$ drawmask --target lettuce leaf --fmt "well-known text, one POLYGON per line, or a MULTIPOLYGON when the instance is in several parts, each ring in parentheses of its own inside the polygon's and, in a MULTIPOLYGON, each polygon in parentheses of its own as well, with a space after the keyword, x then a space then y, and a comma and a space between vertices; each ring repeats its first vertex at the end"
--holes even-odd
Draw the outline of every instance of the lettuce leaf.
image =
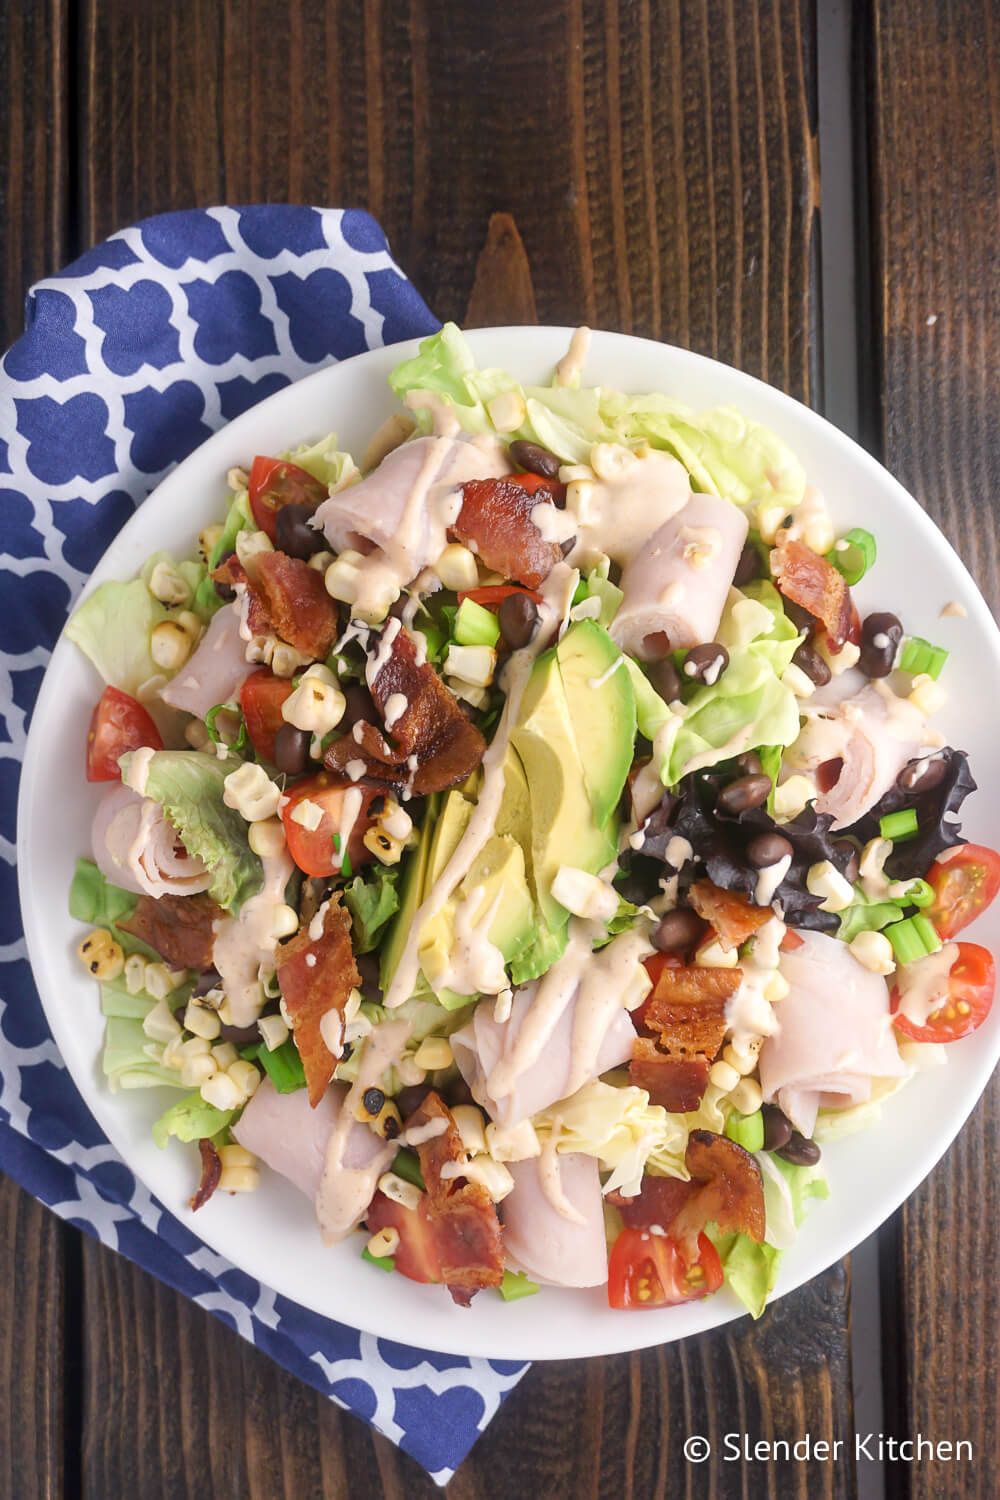
POLYGON ((755 1319, 759 1317, 776 1282, 782 1250, 792 1243, 810 1200, 829 1196, 829 1188, 821 1168, 792 1166, 767 1152, 756 1155, 763 1175, 768 1237, 759 1245, 744 1234, 723 1233, 712 1223, 705 1230, 720 1255, 726 1282, 755 1319))
POLYGON ((849 944, 860 932, 870 930, 879 931, 903 919, 904 912, 900 903, 887 901, 883 902, 868 900, 861 885, 855 885, 856 900, 840 913, 840 925, 836 936, 849 944))
POLYGON ((376 947, 386 924, 399 908, 399 898, 396 888, 399 870, 377 864, 366 876, 358 876, 344 889, 344 901, 352 919, 352 939, 355 952, 362 954, 370 952, 376 947))
MULTIPOLYGON (((222 906, 235 912, 262 887, 263 871, 259 858, 250 850, 247 837, 248 826, 239 813, 225 805, 223 798, 224 782, 230 768, 214 756, 202 752, 165 750, 156 752, 150 759, 144 795, 160 803, 190 854, 202 860, 213 876, 208 893, 222 906)), ((122 757, 123 773, 129 759, 122 757)))
POLYGON ((109 928, 127 956, 136 952, 152 959, 159 959, 159 955, 148 945, 132 934, 120 929, 118 923, 133 912, 138 897, 108 882, 95 863, 87 858, 79 858, 77 862, 69 894, 69 913, 74 919, 90 925, 109 928))
POLYGON ((239 490, 233 495, 220 536, 213 547, 209 560, 210 568, 216 567, 223 558, 235 550, 236 539, 240 532, 254 527, 249 507, 248 490, 239 490))
POLYGON ((179 1100, 153 1123, 152 1133, 155 1144, 161 1149, 165 1147, 172 1136, 185 1143, 216 1136, 229 1125, 236 1111, 223 1111, 207 1103, 197 1091, 179 1100))
POLYGON ((110 1089, 168 1086, 182 1087, 179 1070, 164 1068, 156 1059, 159 1049, 146 1035, 139 1018, 112 1015, 106 1020, 104 1048, 102 1054, 102 1067, 110 1089))
POLYGON ((151 657, 150 640, 153 628, 169 617, 167 609, 153 597, 143 580, 139 578, 128 583, 108 582, 101 585, 83 601, 71 617, 66 627, 66 634, 92 662, 105 682, 135 697, 142 685, 163 672, 151 657))
POLYGON ((330 434, 311 444, 303 445, 282 455, 327 486, 342 487, 360 478, 360 471, 349 453, 337 448, 337 434, 330 434))

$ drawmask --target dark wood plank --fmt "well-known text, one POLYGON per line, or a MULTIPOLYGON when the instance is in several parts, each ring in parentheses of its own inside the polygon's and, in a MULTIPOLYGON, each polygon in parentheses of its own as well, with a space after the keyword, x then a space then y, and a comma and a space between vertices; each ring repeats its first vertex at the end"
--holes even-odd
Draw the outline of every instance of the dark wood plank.
MULTIPOLYGON (((996 207, 1000 165, 1000 100, 995 7, 986 0, 937 3, 933 0, 883 0, 875 8, 872 42, 871 167, 884 455, 888 465, 940 524, 970 566, 988 601, 1000 603, 1000 530, 996 501, 1000 485, 1000 461, 995 434, 996 372, 1000 365, 996 207)), ((914 1497, 995 1495, 1000 1436, 997 1339, 1000 1305, 997 1278, 980 1254, 1000 1236, 1000 1195, 995 1174, 995 1145, 1000 1127, 1000 1087, 994 1082, 948 1155, 901 1212, 897 1228, 898 1301, 890 1308, 890 1329, 900 1362, 895 1420, 901 1432, 973 1442, 976 1459, 971 1467, 918 1462, 904 1475, 889 1474, 892 1491, 914 1497)))
POLYGON ((48 1211, 7 1178, 0 1176, 0 1263, 5 1268, 0 1283, 0 1494, 54 1500, 64 1494, 64 1321, 74 1311, 66 1306, 64 1247, 68 1233, 48 1211))
MULTIPOLYGON (((88 0, 84 29, 83 212, 91 239, 141 215, 191 202, 274 198, 367 205, 383 221, 399 259, 440 314, 477 321, 586 321, 667 338, 735 362, 806 398, 816 398, 815 167, 812 5, 774 0, 747 10, 732 0, 563 0, 547 6, 347 0, 325 7, 272 0, 140 8, 123 0, 88 0)), ((840 1268, 781 1304, 762 1320, 685 1345, 604 1362, 536 1367, 451 1486, 462 1500, 504 1492, 639 1496, 716 1493, 851 1496, 854 1479, 848 1466, 770 1472, 687 1466, 679 1450, 686 1434, 746 1429, 754 1436, 845 1436, 851 1428, 846 1272, 840 1268)), ((201 1314, 90 1244, 85 1255, 88 1294, 103 1312, 88 1328, 87 1493, 228 1495, 234 1486, 267 1493, 415 1496, 433 1493, 411 1462, 298 1386, 201 1314)))

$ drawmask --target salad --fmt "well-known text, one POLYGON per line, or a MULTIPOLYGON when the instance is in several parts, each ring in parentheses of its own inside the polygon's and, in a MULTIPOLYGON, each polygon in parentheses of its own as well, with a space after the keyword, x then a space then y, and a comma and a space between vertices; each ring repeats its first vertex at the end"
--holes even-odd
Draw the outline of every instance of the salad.
POLYGON ((958 935, 1000 889, 1000 856, 961 839, 957 815, 974 786, 966 756, 932 727, 947 653, 882 609, 861 619, 850 592, 876 561, 876 538, 860 527, 838 536, 820 494, 780 439, 730 407, 697 413, 667 394, 630 395, 582 384, 586 329, 543 387, 476 365, 459 329, 447 324, 389 377, 401 405, 357 461, 331 437, 284 453, 249 455, 188 559, 156 552, 135 579, 98 586, 73 614, 67 632, 106 681, 86 739, 86 779, 100 785, 89 856, 78 862, 69 909, 88 926, 77 952, 100 987, 108 1087, 174 1089, 152 1130, 158 1145, 192 1152, 193 1209, 279 1172, 311 1199, 325 1240, 351 1239, 373 1268, 444 1286, 461 1306, 489 1288, 512 1300, 545 1285, 605 1288, 612 1308, 647 1309, 709 1296, 725 1283, 759 1315, 811 1198, 827 1196, 823 1143, 873 1121, 884 1100, 983 1022, 994 1000, 994 958, 958 935))

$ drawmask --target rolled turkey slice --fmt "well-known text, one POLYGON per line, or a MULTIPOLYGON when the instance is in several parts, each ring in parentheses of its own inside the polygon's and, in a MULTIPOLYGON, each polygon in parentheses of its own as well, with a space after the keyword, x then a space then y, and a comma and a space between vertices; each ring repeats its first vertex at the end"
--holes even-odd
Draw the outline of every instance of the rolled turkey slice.
POLYGON ((620 648, 641 659, 661 658, 669 650, 686 648, 714 640, 748 530, 747 517, 732 503, 710 494, 692 494, 686 505, 655 532, 648 543, 623 570, 620 586, 625 597, 609 629, 620 648))
POLYGON ((815 715, 810 712, 796 742, 787 750, 783 767, 788 774, 821 772, 817 779, 821 789, 815 803, 816 812, 833 816, 833 830, 849 827, 872 808, 892 786, 903 767, 916 756, 927 735, 923 715, 908 701, 898 697, 883 683, 872 682, 850 698, 815 715))
POLYGON ((557 1155, 559 1188, 574 1215, 573 1219, 560 1212, 544 1189, 540 1158, 507 1164, 516 1185, 500 1205, 504 1226, 503 1240, 507 1261, 536 1281, 570 1287, 602 1286, 608 1279, 603 1203, 597 1158, 577 1152, 557 1155))
POLYGON ((92 848, 95 861, 107 880, 128 891, 153 897, 193 895, 208 890, 212 875, 201 860, 187 853, 176 830, 166 817, 160 804, 152 799, 144 798, 124 784, 106 793, 98 807, 92 825, 92 848))
POLYGON ((888 989, 884 978, 862 967, 840 940, 818 932, 800 931, 801 946, 781 955, 781 971, 791 988, 776 1010, 779 1032, 765 1040, 759 1055, 760 1081, 765 1101, 777 1104, 796 1128, 807 1137, 812 1135, 819 1107, 840 1109, 868 1101, 873 1078, 899 1077, 907 1072, 898 1050, 890 1018, 888 989))
MULTIPOLYGON (((491 1076, 498 1064, 510 1058, 525 1020, 532 1007, 539 985, 533 983, 515 991, 509 1020, 499 1025, 494 1018, 492 1007, 487 1003, 479 1004, 470 1023, 452 1035, 451 1044, 456 1063, 473 1095, 496 1123, 505 1128, 516 1125, 567 1096, 571 1090, 574 1038, 578 991, 568 999, 538 1060, 519 1073, 513 1090, 496 1099, 491 1093, 491 1076)), ((576 1080, 575 1088, 630 1060, 636 1033, 626 1010, 614 1009, 609 1024, 597 1039, 596 1054, 583 1059, 587 1076, 576 1080)))
POLYGON ((411 581, 422 569, 437 559, 447 542, 447 529, 462 508, 459 488, 465 481, 501 477, 511 471, 502 446, 496 440, 430 435, 409 441, 389 453, 374 471, 358 483, 337 492, 319 506, 312 523, 322 529, 333 551, 352 549, 368 552, 373 545, 386 554, 400 588, 411 581))
MULTIPOLYGON (((317 1198, 324 1171, 327 1144, 348 1092, 347 1086, 335 1083, 328 1088, 315 1108, 310 1107, 305 1088, 287 1094, 278 1093, 270 1079, 264 1078, 232 1130, 237 1141, 313 1200, 317 1198)), ((382 1140, 362 1122, 355 1122, 348 1134, 342 1165, 350 1169, 369 1169, 373 1195, 380 1175, 389 1168, 397 1147, 382 1140)))
POLYGON ((238 700, 239 691, 248 674, 255 669, 245 658, 246 643, 240 633, 239 601, 235 601, 217 611, 192 656, 160 693, 162 701, 172 707, 202 718, 217 704, 238 700))

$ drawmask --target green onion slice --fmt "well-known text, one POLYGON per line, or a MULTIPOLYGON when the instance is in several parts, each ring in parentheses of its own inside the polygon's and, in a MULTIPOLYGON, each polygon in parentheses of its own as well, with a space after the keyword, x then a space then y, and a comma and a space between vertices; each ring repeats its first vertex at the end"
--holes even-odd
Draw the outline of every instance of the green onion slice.
POLYGON ((753 1153, 762 1150, 764 1145, 764 1125, 762 1112, 758 1110, 752 1114, 743 1117, 737 1113, 730 1114, 725 1124, 725 1135, 749 1152, 753 1153))
POLYGON ((226 748, 238 753, 242 752, 249 743, 245 720, 237 703, 225 702, 214 705, 206 714, 204 722, 210 738, 214 744, 224 744, 226 748), (225 741, 216 726, 217 717, 222 712, 239 713, 239 730, 236 740, 230 743, 225 741))
POLYGON ((384 1271, 389 1272, 393 1271, 395 1268, 394 1258, 390 1256, 382 1257, 373 1256, 368 1250, 366 1246, 362 1251, 362 1259, 384 1271))
POLYGON ((884 815, 880 820, 880 832, 882 837, 894 842, 902 842, 916 835, 919 830, 917 813, 915 809, 910 808, 884 815))
POLYGON ((539 1285, 533 1282, 523 1273, 517 1273, 507 1270, 498 1289, 502 1298, 506 1301, 515 1301, 539 1292, 539 1285))
POLYGON ((918 636, 905 638, 898 664, 900 669, 914 675, 926 675, 937 681, 950 653, 944 648, 935 645, 918 636))
POLYGON ((862 528, 854 528, 835 544, 827 558, 851 586, 859 582, 875 563, 877 552, 876 542, 873 534, 862 528))
POLYGON ((496 647, 500 637, 500 630, 497 615, 471 599, 465 598, 458 608, 454 623, 454 639, 459 645, 496 647))

